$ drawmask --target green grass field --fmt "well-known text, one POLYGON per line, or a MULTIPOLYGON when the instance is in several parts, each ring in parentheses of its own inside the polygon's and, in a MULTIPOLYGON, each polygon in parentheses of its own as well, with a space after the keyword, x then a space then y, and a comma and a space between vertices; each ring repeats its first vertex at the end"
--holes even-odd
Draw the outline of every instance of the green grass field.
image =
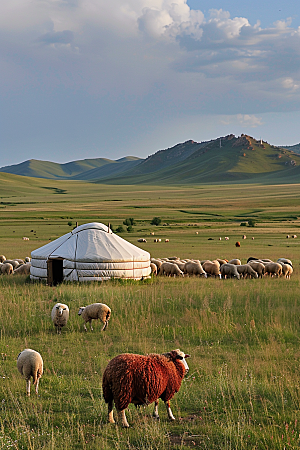
POLYGON ((157 257, 172 256, 206 258, 240 258, 244 263, 249 255, 269 258, 288 257, 294 261, 294 273, 291 279, 227 280, 190 278, 172 279, 160 277, 142 282, 111 281, 100 284, 64 284, 54 287, 32 282, 21 276, 0 277, 1 358, 0 371, 0 448, 31 449, 190 449, 298 449, 300 445, 299 406, 299 319, 299 239, 286 239, 286 235, 298 234, 300 211, 299 199, 300 185, 262 186, 222 186, 156 187, 110 186, 21 178, 0 173, 0 252, 8 258, 25 257, 34 249, 71 230, 77 221, 81 224, 92 221, 111 222, 115 228, 126 218, 133 217, 136 222, 133 233, 122 232, 122 237, 144 248, 157 257), (160 422, 151 419, 153 406, 137 409, 131 404, 126 415, 131 426, 128 430, 107 423, 107 408, 102 397, 101 381, 104 368, 111 358, 122 352, 145 353, 170 351, 178 348, 190 354, 188 361, 190 370, 171 403, 176 422, 169 423, 163 402, 159 406, 160 422), (18 353, 28 347, 40 351, 44 360, 44 371, 37 398, 33 390, 30 399, 25 396, 25 381, 17 371, 16 360, 18 353), (81 318, 77 314, 79 307, 94 302, 106 302, 113 311, 107 331, 101 332, 99 323, 95 323, 94 332, 84 332, 81 318), (70 321, 60 336, 56 334, 50 319, 51 308, 59 300, 70 306, 70 321), (157 227, 149 224, 154 215, 162 218, 162 225, 157 227), (240 223, 252 218, 256 221, 255 227, 241 227, 240 223), (147 243, 137 244, 138 237, 146 237, 147 243), (162 243, 153 243, 153 237, 161 237, 162 243), (236 239, 242 243, 240 249, 234 246, 236 239), (23 241, 22 236, 28 236, 31 240, 23 241))

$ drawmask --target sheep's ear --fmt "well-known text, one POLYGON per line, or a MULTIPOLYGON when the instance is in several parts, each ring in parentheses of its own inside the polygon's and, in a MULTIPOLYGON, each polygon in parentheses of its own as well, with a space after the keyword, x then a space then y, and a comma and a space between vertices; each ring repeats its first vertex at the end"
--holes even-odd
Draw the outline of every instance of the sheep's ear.
POLYGON ((185 358, 191 357, 191 355, 187 354, 185 354, 185 358))

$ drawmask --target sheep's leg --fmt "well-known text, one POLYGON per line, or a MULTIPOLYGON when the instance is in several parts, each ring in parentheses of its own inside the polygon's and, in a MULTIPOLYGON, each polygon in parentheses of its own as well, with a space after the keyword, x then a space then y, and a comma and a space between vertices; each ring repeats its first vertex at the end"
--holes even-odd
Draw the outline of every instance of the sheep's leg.
POLYGON ((105 321, 104 325, 102 329, 102 331, 104 331, 108 325, 108 321, 105 321))
POLYGON ((118 414, 119 420, 120 420, 123 427, 128 428, 129 426, 128 422, 127 421, 125 413, 125 409, 123 410, 118 410, 118 414))
POLYGON ((115 421, 113 415, 113 401, 112 401, 108 403, 108 419, 109 423, 115 423, 115 421))
POLYGON ((165 402, 165 403, 167 410, 167 412, 169 420, 176 420, 172 413, 170 406, 170 402, 168 401, 165 402))
POLYGON ((40 378, 37 378, 35 386, 35 391, 37 395, 38 393, 39 379, 40 378))
POLYGON ((87 328, 85 322, 84 325, 84 329, 87 333, 87 328))
POLYGON ((30 395, 30 388, 31 382, 29 378, 26 382, 26 392, 29 397, 30 395))
POLYGON ((92 332, 93 330, 92 323, 92 319, 90 319, 89 324, 90 322, 90 328, 92 332))
POLYGON ((153 417, 156 419, 159 419, 158 409, 158 405, 159 401, 157 400, 156 399, 153 413, 153 417))

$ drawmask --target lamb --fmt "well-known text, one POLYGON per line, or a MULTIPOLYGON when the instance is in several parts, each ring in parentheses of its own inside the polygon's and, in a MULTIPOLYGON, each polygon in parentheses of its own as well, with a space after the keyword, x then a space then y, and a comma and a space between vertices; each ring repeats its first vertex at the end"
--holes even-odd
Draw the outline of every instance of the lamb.
POLYGON ((183 269, 184 274, 193 275, 197 276, 197 275, 206 277, 207 279, 207 275, 200 263, 201 262, 195 262, 191 261, 184 264, 184 271, 183 269))
POLYGON ((219 277, 220 279, 220 265, 218 261, 205 261, 202 265, 203 268, 206 273, 210 276, 219 277))
POLYGON ((227 262, 230 264, 239 265, 241 265, 241 263, 240 259, 233 259, 227 262))
POLYGON ((239 274, 246 278, 249 274, 249 277, 254 278, 258 278, 258 274, 250 264, 245 264, 243 265, 237 265, 237 270, 239 274))
POLYGON ((17 367, 19 372, 25 377, 26 381, 26 392, 28 396, 30 396, 30 392, 31 376, 33 379, 33 383, 35 386, 35 391, 38 395, 38 390, 39 380, 43 373, 43 360, 41 356, 37 351, 30 349, 25 349, 18 355, 17 360, 17 367))
POLYGON ((119 418, 123 427, 129 427, 126 417, 125 411, 131 402, 136 406, 141 405, 148 405, 155 402, 153 417, 159 420, 158 409, 158 402, 160 398, 165 402, 169 420, 175 420, 170 407, 170 401, 176 392, 178 392, 185 374, 189 369, 185 359, 190 356, 177 349, 168 353, 143 355, 133 354, 121 354, 112 359, 108 364, 104 372, 102 384, 104 400, 108 405, 108 422, 115 423, 113 415, 113 401, 115 404, 119 418))
POLYGON ((4 262, 5 263, 1 264, 0 269, 1 269, 1 273, 4 274, 8 275, 13 274, 14 270, 12 264, 4 262))
POLYGON ((221 275, 223 279, 228 278, 235 278, 240 279, 240 276, 237 270, 237 265, 226 263, 221 266, 221 275))
POLYGON ((282 266, 282 274, 285 278, 290 279, 291 275, 293 272, 293 267, 290 265, 286 263, 280 262, 280 263, 282 266))
POLYGON ((248 264, 255 270, 258 275, 258 277, 262 278, 265 273, 265 265, 263 263, 259 261, 251 260, 248 264))
POLYGON ((14 274, 23 275, 29 275, 30 273, 30 271, 31 263, 26 263, 21 265, 14 270, 14 274))
POLYGON ((80 307, 77 315, 81 315, 84 321, 84 328, 86 332, 87 330, 86 323, 89 322, 91 331, 93 331, 92 322, 93 319, 100 319, 100 320, 104 325, 102 329, 102 331, 104 331, 108 325, 108 322, 110 318, 111 314, 111 310, 106 304, 100 303, 94 303, 84 307, 80 307))
POLYGON ((159 274, 169 276, 184 276, 184 274, 175 263, 167 262, 163 262, 163 263, 160 268, 159 273, 159 274))
POLYGON ((277 276, 278 278, 282 273, 282 267, 280 263, 270 262, 266 264, 265 265, 265 275, 277 276))
POLYGON ((61 334, 61 328, 67 324, 69 317, 69 309, 67 305, 62 303, 57 303, 53 306, 51 314, 51 318, 57 330, 57 334, 61 334))

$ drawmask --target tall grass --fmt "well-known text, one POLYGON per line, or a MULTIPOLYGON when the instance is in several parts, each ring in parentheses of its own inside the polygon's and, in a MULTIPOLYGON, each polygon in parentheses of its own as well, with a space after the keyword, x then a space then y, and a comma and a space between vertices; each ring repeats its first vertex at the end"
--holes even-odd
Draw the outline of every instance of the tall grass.
POLYGON ((268 449, 300 448, 299 407, 299 302, 298 295, 300 278, 296 272, 291 280, 277 279, 248 280, 182 279, 157 278, 146 283, 113 281, 101 284, 64 284, 54 287, 25 282, 23 277, 0 277, 1 356, 0 360, 0 448, 35 449, 181 449, 193 448, 214 449, 268 449), (178 348, 192 355, 189 361, 190 370, 179 391, 171 402, 176 421, 172 424, 168 420, 164 405, 160 405, 160 422, 152 420, 152 406, 137 409, 131 404, 127 414, 131 428, 127 430, 107 423, 107 408, 102 396, 101 377, 108 360, 122 352, 146 353, 167 351, 178 348), (26 346, 38 350, 44 358, 44 371, 37 397, 33 391, 30 399, 25 396, 25 382, 16 369, 16 357, 26 346), (107 303, 112 309, 112 315, 107 331, 101 333, 99 324, 95 323, 94 332, 84 332, 82 318, 77 315, 78 307, 97 301, 107 303), (51 308, 58 301, 66 302, 70 308, 70 320, 62 335, 57 335, 50 319, 51 308))

